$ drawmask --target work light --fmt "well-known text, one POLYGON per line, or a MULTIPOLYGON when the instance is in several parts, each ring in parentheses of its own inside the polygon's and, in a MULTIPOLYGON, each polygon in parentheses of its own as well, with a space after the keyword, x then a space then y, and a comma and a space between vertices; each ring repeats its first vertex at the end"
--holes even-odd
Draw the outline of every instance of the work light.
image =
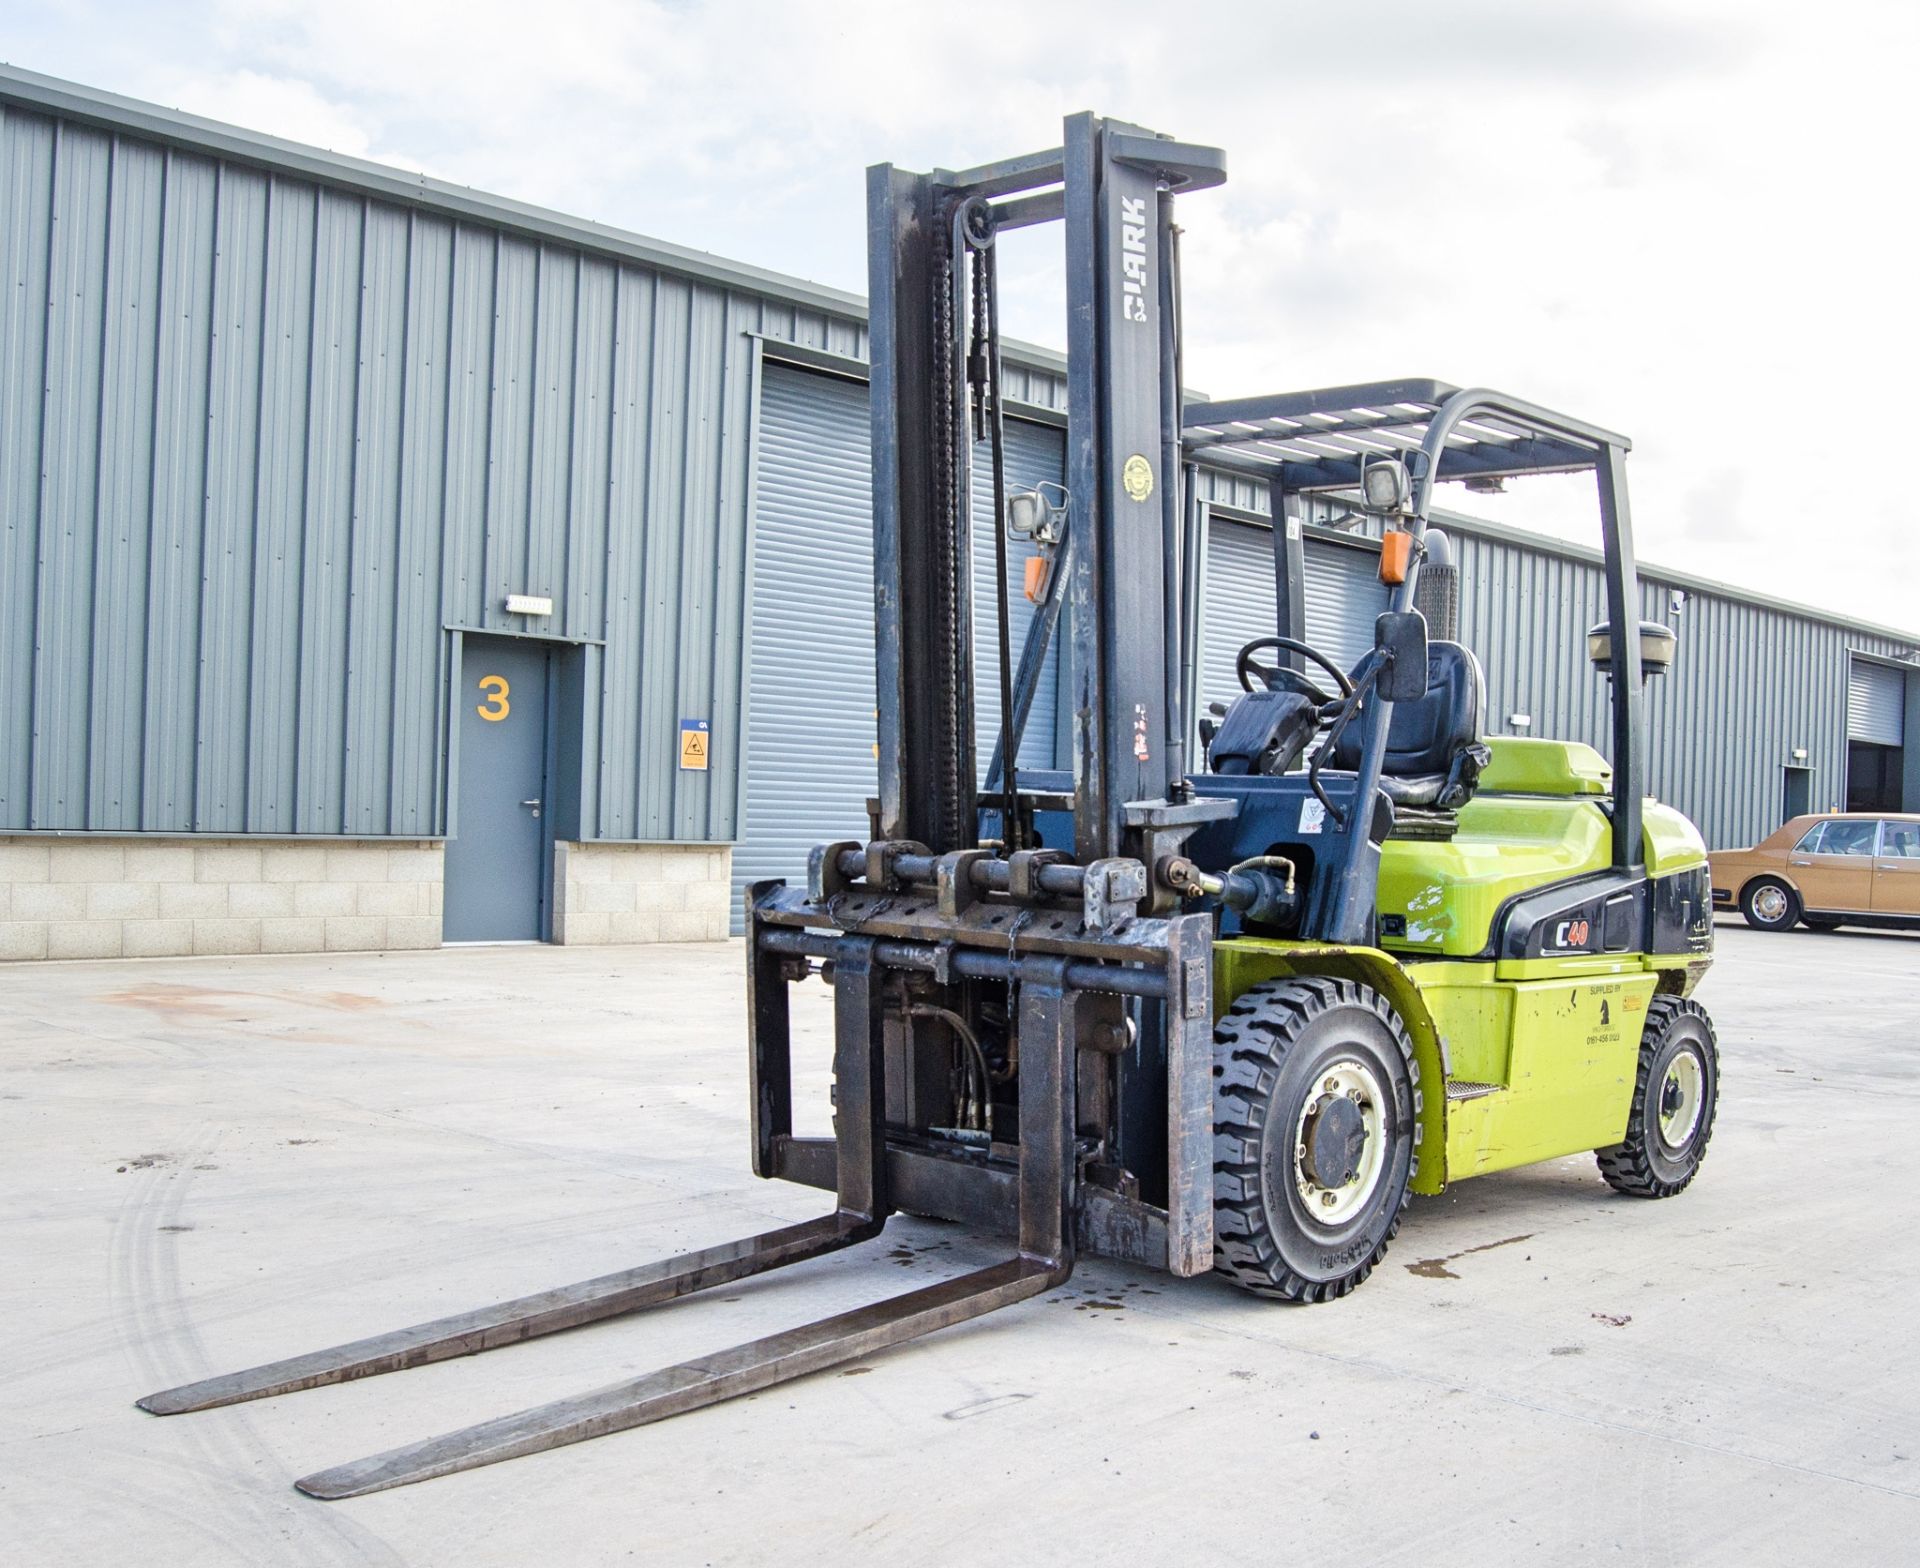
POLYGON ((1410 498, 1411 484, 1408 466, 1402 461, 1392 457, 1363 464, 1362 485, 1364 504, 1367 510, 1378 513, 1396 513, 1404 510, 1410 498))

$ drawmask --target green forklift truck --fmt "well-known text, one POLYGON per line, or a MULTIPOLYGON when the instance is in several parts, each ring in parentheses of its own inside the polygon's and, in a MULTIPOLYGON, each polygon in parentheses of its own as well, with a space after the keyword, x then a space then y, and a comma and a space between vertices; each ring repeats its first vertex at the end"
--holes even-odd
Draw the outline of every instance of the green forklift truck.
POLYGON ((1233 816, 1194 835, 1188 854, 1198 864, 1284 872, 1291 900, 1229 898, 1213 948, 1216 1009, 1216 1264, 1249 1290, 1312 1302, 1349 1292, 1384 1254, 1408 1192, 1433 1194, 1464 1178, 1593 1149, 1606 1182, 1635 1197, 1670 1197, 1693 1179, 1711 1134, 1719 1079, 1712 1023, 1691 996, 1712 955, 1711 894, 1704 841, 1681 813, 1643 796, 1641 682, 1672 664, 1672 630, 1622 613, 1638 602, 1623 467, 1626 438, 1502 394, 1413 380, 1191 407, 1186 414, 1185 453, 1263 473, 1270 487, 1281 619, 1301 578, 1299 530, 1284 526, 1294 496, 1337 491, 1378 527, 1391 608, 1380 620, 1378 646, 1350 674, 1288 634, 1249 642, 1237 659, 1243 694, 1207 734, 1208 771, 1192 780, 1198 795, 1233 799, 1233 816), (1610 682, 1617 770, 1582 742, 1484 734, 1484 683, 1476 656, 1455 640, 1430 637, 1414 601, 1435 479, 1595 471, 1612 616, 1585 634, 1596 678, 1610 682), (1395 676, 1384 655, 1422 672, 1390 705, 1373 700, 1395 676), (1352 803, 1373 798, 1372 823, 1352 803))
POLYGON ((1010 1238, 1001 1262, 721 1352, 315 1474, 296 1484, 318 1498, 353 1496, 641 1425, 837 1365, 1053 1290, 1087 1252, 1191 1277, 1215 1270, 1263 1296, 1313 1303, 1349 1293, 1382 1258, 1412 1194, 1529 1162, 1595 1150, 1606 1182, 1637 1198, 1677 1194, 1697 1173, 1713 1126, 1719 1070, 1712 1026, 1691 995, 1712 954, 1711 897, 1704 845, 1681 814, 1646 799, 1641 681, 1672 659, 1672 634, 1640 620, 1621 435, 1511 396, 1422 379, 1187 406, 1181 392, 1175 201, 1225 179, 1224 155, 1120 122, 1074 115, 1059 147, 966 170, 868 173, 878 783, 866 838, 815 847, 803 883, 753 886, 745 910, 753 1171, 833 1192, 834 1209, 816 1219, 414 1327, 148 1396, 143 1408, 170 1415, 458 1357, 635 1310, 873 1239, 896 1211, 941 1217, 1010 1238), (1579 742, 1486 736, 1480 665, 1456 639, 1434 635, 1417 601, 1435 483, 1580 471, 1596 476, 1608 618, 1586 636, 1597 679, 1611 683, 1611 763, 1579 742), (1284 590, 1274 634, 1240 650, 1241 697, 1204 731, 1189 722, 1198 526, 1193 465, 1203 460, 1268 484, 1281 579, 1294 497, 1335 493, 1375 522, 1389 597, 1369 651, 1349 669, 1312 646, 1284 590), (1057 491, 1008 493, 996 240, 1046 222, 1063 226, 1067 299, 1066 476, 1057 491), (788 995, 811 978, 833 990, 834 1134, 795 1134, 788 995), (975 747, 972 496, 990 486, 995 517, 998 746, 983 768, 975 747), (1072 766, 1051 772, 1012 765, 1053 642, 1071 690, 1072 766), (1032 606, 1009 602, 1008 531, 1039 551, 1032 606))

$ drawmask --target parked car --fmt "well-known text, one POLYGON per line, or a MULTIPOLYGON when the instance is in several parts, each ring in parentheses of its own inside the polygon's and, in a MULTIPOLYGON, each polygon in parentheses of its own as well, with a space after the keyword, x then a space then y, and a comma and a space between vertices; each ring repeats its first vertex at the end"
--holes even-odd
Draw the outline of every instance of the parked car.
POLYGON ((1839 813, 1796 817, 1752 848, 1715 851, 1710 854, 1714 907, 1740 910, 1749 925, 1762 930, 1786 930, 1801 922, 1813 929, 1830 930, 1840 926, 1920 927, 1920 814, 1839 813))

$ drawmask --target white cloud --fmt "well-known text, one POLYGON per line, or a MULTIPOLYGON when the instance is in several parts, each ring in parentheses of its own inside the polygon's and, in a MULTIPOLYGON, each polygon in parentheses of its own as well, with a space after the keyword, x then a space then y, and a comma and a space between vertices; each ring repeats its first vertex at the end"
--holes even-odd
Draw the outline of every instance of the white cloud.
MULTIPOLYGON (((1869 457, 1911 467, 1904 398, 1917 340, 1908 209, 1909 67, 1920 39, 1920 9, 1892 0, 1634 3, 1577 7, 1512 0, 1261 5, 1205 14, 1163 4, 677 4, 552 0, 537 11, 501 0, 224 0, 211 6, 39 8, 0 48, 17 61, 855 289, 864 287, 863 165, 956 166, 1052 142, 1062 113, 1092 107, 1229 149, 1230 184, 1186 201, 1190 380, 1221 396, 1414 372, 1500 385, 1629 432, 1642 556, 1892 623, 1920 625, 1920 534, 1908 495, 1851 481, 1869 457)), ((1471 509, 1576 534, 1591 529, 1580 487, 1548 483, 1471 501, 1471 509)), ((1044 253, 1026 244, 1008 276, 1034 286, 1008 309, 1022 335, 1060 343, 1058 281, 1033 276, 1044 253)))

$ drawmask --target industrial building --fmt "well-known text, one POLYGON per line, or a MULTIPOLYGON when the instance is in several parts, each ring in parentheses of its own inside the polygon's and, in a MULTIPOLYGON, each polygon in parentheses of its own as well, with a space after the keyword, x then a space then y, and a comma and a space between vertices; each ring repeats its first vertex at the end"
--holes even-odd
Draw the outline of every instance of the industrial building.
MULTIPOLYGON (((15 70, 0 69, 0 952, 9 959, 411 947, 472 940, 655 941, 725 935, 745 881, 800 874, 812 843, 863 834, 862 802, 874 787, 871 544, 864 302, 856 295, 15 70)), ((1652 790, 1693 817, 1714 846, 1751 842, 1800 809, 1920 809, 1920 638, 1641 563, 1644 614, 1677 627, 1680 658, 1650 694, 1652 790)), ((1604 603, 1598 553, 1460 515, 1442 519, 1460 564, 1460 633, 1486 665, 1491 729, 1604 741, 1605 692, 1583 644, 1604 603)), ((1197 448, 1194 495, 1202 545, 1194 604, 1204 698, 1228 694, 1237 647, 1274 629, 1278 599, 1266 488, 1197 448)), ((1359 656, 1381 603, 1375 543, 1320 501, 1301 515, 1308 637, 1344 660, 1359 656)), ((1011 481, 1060 480, 1064 389, 1059 357, 1023 347, 1012 358, 1011 481)), ((1057 680, 1043 683, 1020 761, 1048 767, 1068 756, 1057 680)), ((977 615, 983 759, 998 725, 990 612, 977 615)), ((992 517, 976 515, 976 601, 992 606, 992 517)))

